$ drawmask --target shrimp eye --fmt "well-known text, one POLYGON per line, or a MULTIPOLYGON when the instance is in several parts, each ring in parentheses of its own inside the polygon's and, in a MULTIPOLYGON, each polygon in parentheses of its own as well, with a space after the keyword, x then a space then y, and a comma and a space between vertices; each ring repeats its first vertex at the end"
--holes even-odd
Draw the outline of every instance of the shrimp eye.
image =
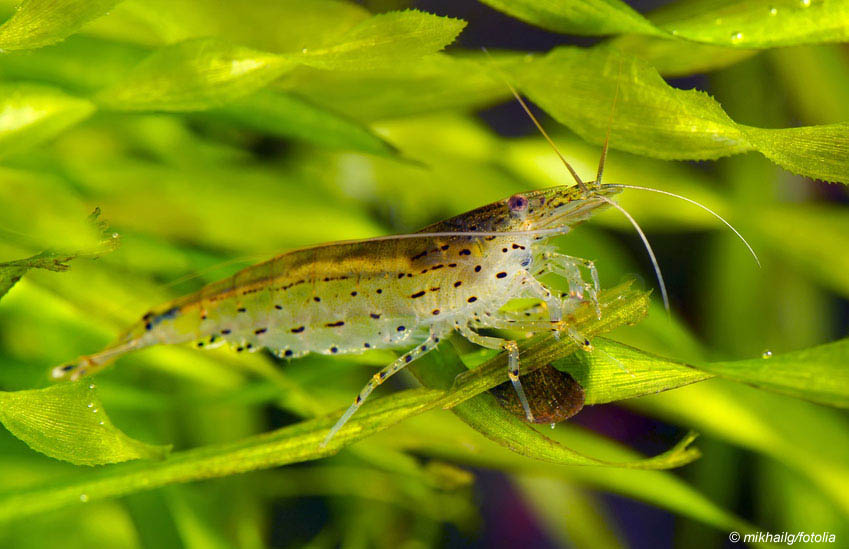
POLYGON ((526 197, 516 194, 518 195, 514 195, 508 199, 508 206, 512 212, 521 212, 528 208, 528 201, 526 197))

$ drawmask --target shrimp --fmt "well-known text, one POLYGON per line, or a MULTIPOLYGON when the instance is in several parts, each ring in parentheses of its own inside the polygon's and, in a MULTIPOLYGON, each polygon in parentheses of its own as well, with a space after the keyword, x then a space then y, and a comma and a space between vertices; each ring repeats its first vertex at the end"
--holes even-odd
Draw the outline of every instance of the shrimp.
MULTIPOLYGON (((324 439, 325 446, 378 386, 418 358, 436 348, 442 339, 455 331, 478 346, 508 352, 508 374, 528 421, 535 421, 520 381, 518 342, 479 333, 483 329, 508 329, 534 333, 548 330, 563 333, 589 352, 593 345, 563 319, 582 304, 591 303, 598 309, 599 278, 593 261, 561 254, 547 240, 568 231, 610 205, 623 212, 636 227, 651 257, 666 304, 666 290, 652 249, 636 222, 611 198, 626 188, 653 189, 601 183, 607 148, 606 139, 595 182, 583 182, 560 152, 556 151, 578 183, 521 193, 426 227, 417 233, 324 244, 285 253, 147 312, 109 347, 51 370, 55 380, 75 380, 97 372, 125 353, 154 345, 193 342, 199 348, 213 348, 228 343, 238 352, 254 352, 264 348, 283 358, 296 358, 311 353, 337 355, 361 353, 375 348, 405 351, 370 379, 324 439), (541 303, 548 319, 525 319, 501 310, 505 303, 518 298, 532 298, 541 303), (539 277, 550 272, 568 282, 570 292, 554 292, 539 277)), ((514 94, 549 142, 557 149, 514 89, 514 94)), ((697 204, 723 221, 715 212, 697 204)))
MULTIPOLYGON (((251 352, 266 348, 283 358, 295 358, 311 353, 334 355, 360 353, 372 349, 410 349, 372 377, 328 436, 328 441, 378 385, 433 348, 453 330, 485 348, 509 352, 509 375, 529 420, 532 416, 519 379, 518 343, 477 333, 482 328, 514 327, 516 321, 498 310, 510 299, 528 297, 543 301, 554 324, 587 299, 594 300, 599 290, 595 268, 591 262, 555 253, 544 243, 552 236, 565 233, 608 203, 604 200, 622 191, 618 187, 603 186, 586 191, 573 186, 562 186, 515 195, 424 228, 418 233, 326 244, 288 252, 147 312, 112 345, 101 351, 53 369, 52 378, 73 380, 96 373, 122 354, 154 345, 193 342, 198 348, 212 348, 229 342, 237 352, 251 352), (567 277, 576 294, 565 298, 551 291, 533 275, 543 267, 567 277), (578 272, 589 271, 591 282, 585 282, 578 272)), ((539 332, 541 322, 525 326, 539 332)), ((574 333, 583 345, 589 343, 574 333)))

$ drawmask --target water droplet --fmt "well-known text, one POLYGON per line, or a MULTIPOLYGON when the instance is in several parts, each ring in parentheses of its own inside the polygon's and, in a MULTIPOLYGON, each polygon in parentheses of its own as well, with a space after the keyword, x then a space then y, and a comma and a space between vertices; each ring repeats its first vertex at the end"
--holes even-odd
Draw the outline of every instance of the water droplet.
POLYGON ((743 34, 740 32, 734 32, 736 33, 732 33, 731 38, 732 42, 739 42, 743 40, 743 34))
POLYGON ((99 423, 100 426, 101 424, 101 426, 105 425, 105 422, 101 420, 99 423))
POLYGON ((811 0, 800 0, 800 2, 801 6, 806 8, 810 6, 811 4, 811 0))
POLYGON ((92 408, 94 407, 94 403, 92 402, 88 403, 87 406, 88 408, 92 408))
POLYGON ((671 33, 673 36, 677 36, 678 35, 678 31, 674 29, 671 32, 671 33))
POLYGON ((308 53, 308 49, 307 48, 303 48, 302 50, 302 54, 306 54, 308 53))
POLYGON ((777 8, 773 7, 771 7, 769 11, 770 16, 774 16, 777 15, 778 11, 777 8))
POLYGON ((723 23, 723 19, 721 18, 716 18, 715 20, 715 24, 717 25, 721 25, 723 23))
POLYGON ((81 494, 79 497, 80 501, 84 503, 88 502, 89 500, 89 496, 86 494, 81 494))
POLYGON ((550 428, 553 429, 556 427, 556 423, 553 422, 550 424, 550 428))
POLYGON ((89 387, 89 389, 95 389, 96 385, 95 387, 95 384, 90 384, 89 387))
POLYGON ((770 350, 765 350, 764 352, 763 350, 761 357, 764 359, 768 359, 772 357, 773 355, 772 351, 770 350))
POLYGON ((97 413, 99 411, 97 410, 99 409, 96 408, 92 409, 92 411, 93 413, 97 413))

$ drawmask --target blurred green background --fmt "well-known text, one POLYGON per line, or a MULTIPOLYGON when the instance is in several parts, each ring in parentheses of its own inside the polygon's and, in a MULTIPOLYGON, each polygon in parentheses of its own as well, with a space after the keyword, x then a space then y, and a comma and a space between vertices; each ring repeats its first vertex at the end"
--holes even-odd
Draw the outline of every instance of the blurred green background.
MULTIPOLYGON (((511 97, 502 74, 526 93, 564 153, 586 180, 593 178, 605 129, 612 128, 605 180, 670 190, 700 201, 724 215, 749 239, 764 265, 759 269, 732 233, 697 208, 649 193, 625 192, 620 201, 647 229, 669 286, 673 313, 668 319, 655 298, 646 320, 606 335, 650 353, 694 363, 775 356, 844 338, 849 324, 849 238, 847 130, 849 111, 849 3, 632 2, 631 7, 607 2, 512 3, 459 1, 257 2, 131 0, 86 2, 0 2, 10 21, 0 29, 0 256, 5 263, 53 250, 60 256, 83 252, 65 273, 33 268, 0 300, 0 390, 45 389, 49 368, 102 347, 148 308, 296 246, 417 230, 421 226, 528 189, 571 182, 568 174, 511 97), (666 88, 652 66, 675 88, 705 90, 715 100, 666 88), (561 45, 578 45, 565 59, 543 55, 561 45), (86 218, 99 207, 106 237, 86 218), (759 129, 813 127, 797 135, 759 129), (611 44, 625 57, 606 57, 611 44)), ((664 393, 589 408, 545 435, 587 454, 616 459, 663 452, 694 428, 703 458, 671 472, 564 465, 523 456, 486 439, 446 410, 428 411, 324 459, 192 482, 191 466, 164 487, 146 491, 147 469, 89 468, 42 456, 6 430, 0 432, 0 544, 9 547, 368 547, 375 546, 726 547, 730 530, 831 532, 839 545, 849 541, 849 435, 846 411, 714 378, 664 393), (93 498, 72 483, 102 480, 125 488, 93 498), (38 513, 18 503, 20 497, 50 502, 38 513)), ((150 444, 173 444, 175 452, 229 443, 338 410, 392 354, 279 361, 261 352, 248 356, 175 347, 146 350, 126 357, 95 380, 100 401, 117 428, 150 444)), ((654 288, 653 273, 638 239, 622 216, 607 211, 557 242, 566 253, 595 260, 604 288, 636 274, 645 289, 654 288)), ((416 385, 408 375, 380 395, 416 385)))

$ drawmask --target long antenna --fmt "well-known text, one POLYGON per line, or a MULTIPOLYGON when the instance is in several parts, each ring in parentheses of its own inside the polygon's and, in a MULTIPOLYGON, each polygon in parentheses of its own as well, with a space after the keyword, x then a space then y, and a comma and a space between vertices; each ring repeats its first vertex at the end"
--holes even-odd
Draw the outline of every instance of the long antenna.
POLYGON ((728 227, 743 243, 753 257, 759 267, 761 267, 761 263, 756 253, 752 247, 744 237, 729 222, 716 212, 708 207, 690 198, 670 192, 658 189, 631 185, 619 184, 611 184, 608 186, 653 192, 669 196, 682 200, 697 206, 709 213, 728 227))
POLYGON ((602 195, 598 197, 607 202, 622 213, 631 223, 637 232, 644 244, 649 256, 657 278, 665 310, 670 314, 670 308, 668 296, 664 280, 657 260, 653 250, 644 232, 636 221, 627 211, 614 201, 602 195))
MULTIPOLYGON (((509 89, 514 97, 552 148, 575 180, 579 188, 586 193, 589 189, 576 171, 571 165, 545 130, 515 88, 503 74, 496 67, 496 71, 502 79, 509 89)), ((492 57, 486 48, 482 49, 493 62, 492 57)))

